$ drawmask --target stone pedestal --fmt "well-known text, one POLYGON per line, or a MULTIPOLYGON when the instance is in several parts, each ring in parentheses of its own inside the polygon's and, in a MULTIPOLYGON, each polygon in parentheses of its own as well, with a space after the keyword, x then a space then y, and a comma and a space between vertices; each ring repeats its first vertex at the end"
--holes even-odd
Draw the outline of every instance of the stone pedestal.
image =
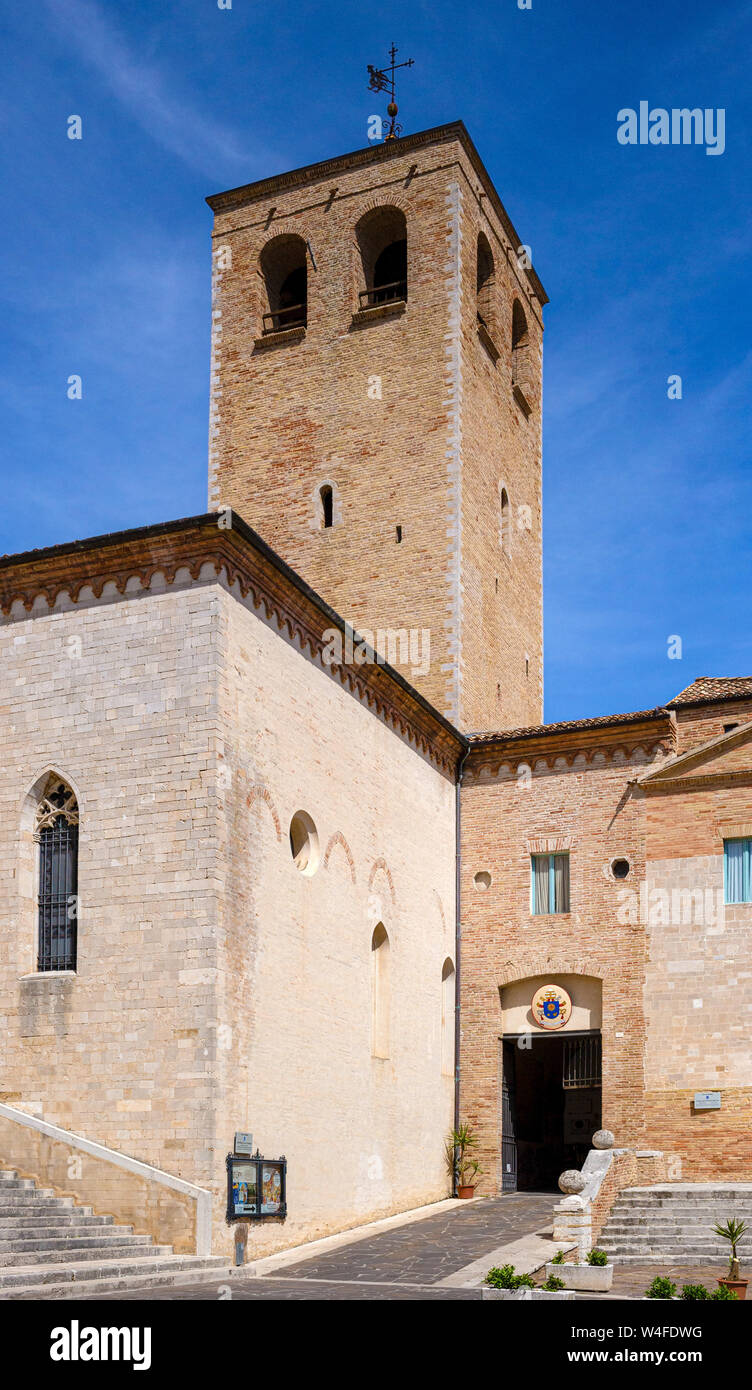
POLYGON ((576 1195, 570 1195, 556 1205, 553 1214, 553 1242, 569 1243, 576 1242, 580 1253, 590 1250, 592 1244, 591 1231, 591 1203, 584 1198, 576 1195))

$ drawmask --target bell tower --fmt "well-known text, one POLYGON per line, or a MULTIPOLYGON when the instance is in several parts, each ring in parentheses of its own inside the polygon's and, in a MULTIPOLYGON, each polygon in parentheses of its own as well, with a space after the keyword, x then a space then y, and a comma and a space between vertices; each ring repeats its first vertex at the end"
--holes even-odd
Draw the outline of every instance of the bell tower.
POLYGON ((213 315, 208 507, 232 506, 360 634, 375 641, 385 657, 441 712, 467 733, 532 725, 542 720, 541 431, 542 309, 548 298, 462 122, 409 135, 213 196, 213 315))

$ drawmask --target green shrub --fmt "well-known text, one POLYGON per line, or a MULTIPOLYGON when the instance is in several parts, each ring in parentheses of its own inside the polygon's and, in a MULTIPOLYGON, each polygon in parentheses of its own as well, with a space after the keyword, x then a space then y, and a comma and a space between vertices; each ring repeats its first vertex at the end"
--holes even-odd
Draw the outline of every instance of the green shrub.
POLYGON ((701 1284, 686 1284, 682 1286, 681 1299, 686 1301, 693 1300, 708 1300, 711 1296, 707 1288, 701 1284))
POLYGON ((673 1298, 676 1292, 676 1285, 666 1277, 656 1276, 647 1290, 645 1297, 653 1299, 669 1299, 673 1298))
POLYGON ((564 1289, 565 1285, 563 1280, 552 1274, 547 1279, 542 1285, 542 1289, 549 1292, 553 1292, 564 1289))
POLYGON ((710 1299, 716 1301, 737 1301, 738 1299, 736 1292, 721 1284, 713 1293, 709 1294, 710 1299))
POLYGON ((559 1249, 556 1254, 552 1259, 551 1263, 558 1265, 564 1264, 564 1250, 559 1249))
POLYGON ((516 1275, 514 1266, 510 1264, 502 1267, 495 1267, 489 1270, 483 1281, 492 1288, 513 1290, 522 1287, 535 1287, 534 1282, 529 1274, 516 1275))
POLYGON ((602 1267, 608 1265, 608 1254, 604 1251, 594 1247, 588 1254, 586 1261, 587 1265, 602 1267))

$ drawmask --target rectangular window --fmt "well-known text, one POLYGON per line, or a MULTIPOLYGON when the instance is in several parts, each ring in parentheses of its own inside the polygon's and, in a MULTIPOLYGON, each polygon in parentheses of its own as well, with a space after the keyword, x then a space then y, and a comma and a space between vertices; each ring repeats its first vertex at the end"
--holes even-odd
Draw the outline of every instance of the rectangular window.
POLYGON ((531 895, 532 913, 538 915, 570 912, 569 854, 565 854, 531 855, 532 869, 531 895))
POLYGON ((729 904, 752 902, 752 840, 734 839, 736 840, 724 840, 724 872, 725 902, 729 904))

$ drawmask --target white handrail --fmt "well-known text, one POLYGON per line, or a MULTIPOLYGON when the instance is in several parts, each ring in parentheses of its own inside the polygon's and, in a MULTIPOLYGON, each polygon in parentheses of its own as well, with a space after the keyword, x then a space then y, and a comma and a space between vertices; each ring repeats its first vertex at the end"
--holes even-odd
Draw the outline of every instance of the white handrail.
POLYGON ((110 1163, 145 1179, 173 1189, 186 1195, 196 1201, 196 1254, 202 1256, 211 1255, 212 1207, 212 1195, 210 1191, 101 1144, 87 1139, 8 1105, 0 1103, 0 1117, 36 1130, 51 1138, 87 1153, 93 1157, 110 1163))

